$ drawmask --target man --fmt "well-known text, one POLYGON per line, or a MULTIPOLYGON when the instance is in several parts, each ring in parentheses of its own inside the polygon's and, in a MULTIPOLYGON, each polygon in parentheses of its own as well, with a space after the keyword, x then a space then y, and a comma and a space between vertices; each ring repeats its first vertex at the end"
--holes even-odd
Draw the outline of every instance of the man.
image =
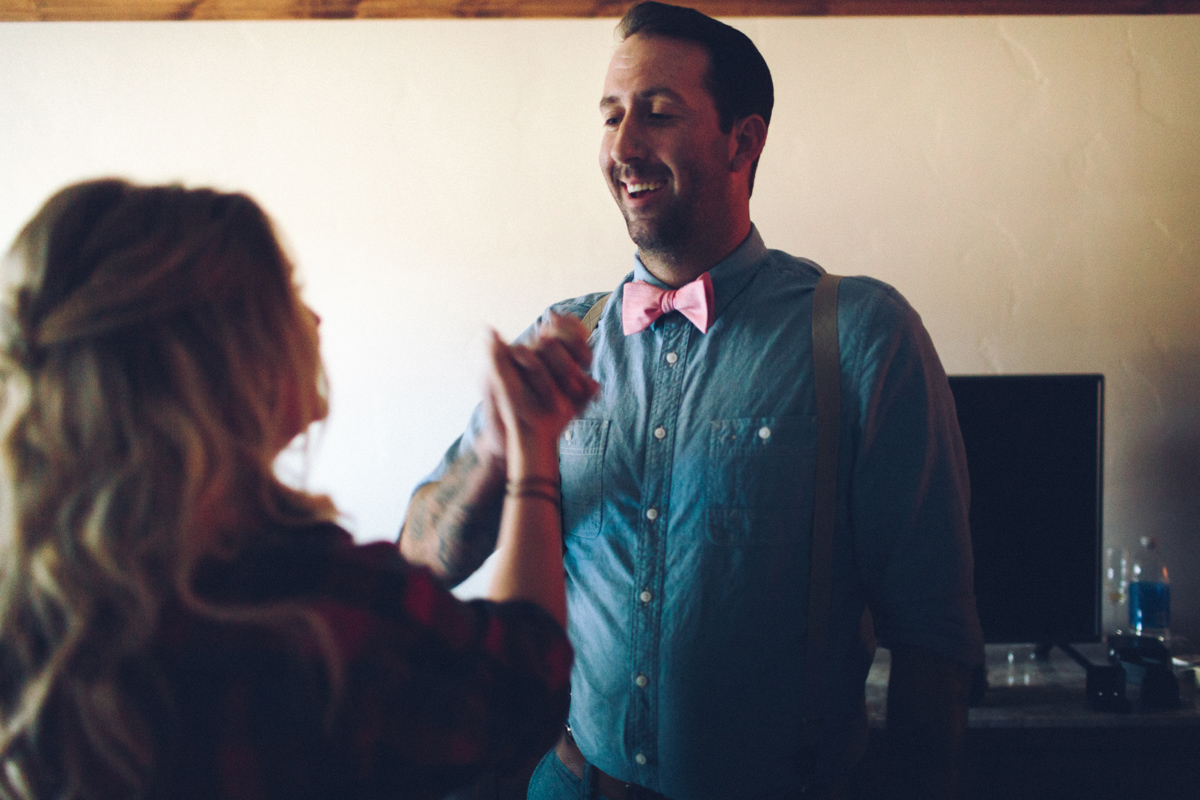
MULTIPOLYGON (((844 279, 839 294, 842 390, 839 470, 828 645, 826 719, 814 765, 801 732, 816 429, 811 336, 813 291, 821 268, 765 246, 750 220, 749 199, 773 104, 771 76, 755 46, 740 32, 689 9, 644 2, 627 13, 603 90, 600 166, 638 250, 633 272, 612 294, 593 337, 592 374, 603 388, 560 440, 560 458, 570 634, 576 651, 568 734, 536 769, 529 797, 661 797, 683 800, 832 796, 865 747, 864 681, 875 647, 862 613, 869 605, 879 637, 893 654, 888 710, 890 740, 897 744, 895 792, 951 797, 965 717, 968 667, 982 660, 982 640, 974 607, 965 460, 945 375, 917 314, 893 289, 871 279, 844 279)), ((486 404, 412 503, 400 543, 404 553, 454 582, 472 572, 492 548, 505 459, 486 404)), ((569 382, 572 355, 535 329, 529 348, 569 382)), ((553 311, 584 317, 601 295, 591 295, 555 305, 553 311)))

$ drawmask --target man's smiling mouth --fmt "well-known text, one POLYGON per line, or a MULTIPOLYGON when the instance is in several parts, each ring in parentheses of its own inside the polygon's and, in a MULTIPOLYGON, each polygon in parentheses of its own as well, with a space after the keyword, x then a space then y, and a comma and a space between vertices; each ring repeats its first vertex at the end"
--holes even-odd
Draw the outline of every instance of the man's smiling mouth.
POLYGON ((627 193, 633 198, 637 198, 659 190, 666 186, 667 180, 660 180, 657 181, 622 182, 627 193))

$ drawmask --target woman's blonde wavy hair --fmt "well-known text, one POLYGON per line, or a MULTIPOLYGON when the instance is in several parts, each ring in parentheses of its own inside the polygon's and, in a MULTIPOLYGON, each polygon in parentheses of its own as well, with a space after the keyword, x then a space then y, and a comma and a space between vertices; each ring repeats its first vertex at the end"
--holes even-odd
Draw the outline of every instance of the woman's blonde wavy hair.
POLYGON ((308 626, 329 656, 326 631, 297 607, 219 608, 194 594, 191 581, 198 559, 209 555, 234 556, 255 525, 214 524, 222 515, 258 524, 305 525, 335 516, 329 500, 288 488, 275 477, 273 462, 285 443, 327 411, 315 323, 298 295, 291 267, 264 212, 247 196, 174 186, 138 187, 117 179, 71 185, 54 195, 20 233, 5 261, 6 294, 0 314, 0 763, 0 797, 30 800, 142 795, 155 768, 156 746, 143 708, 128 695, 128 670, 144 658, 164 604, 172 599, 210 618, 308 626))

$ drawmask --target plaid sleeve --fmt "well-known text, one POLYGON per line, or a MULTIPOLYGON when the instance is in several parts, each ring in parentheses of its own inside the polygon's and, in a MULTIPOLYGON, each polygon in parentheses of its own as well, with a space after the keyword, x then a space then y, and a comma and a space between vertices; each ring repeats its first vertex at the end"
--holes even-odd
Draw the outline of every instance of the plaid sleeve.
POLYGON ((441 793, 489 768, 514 767, 545 752, 554 743, 567 712, 572 652, 564 631, 547 613, 531 603, 462 602, 445 590, 429 572, 406 565, 390 544, 358 546, 331 561, 323 594, 313 605, 328 623, 345 663, 344 686, 339 705, 339 725, 352 742, 358 777, 372 794, 403 788, 415 795, 441 793))
POLYGON ((299 653, 292 637, 257 626, 223 623, 185 613, 164 619, 159 641, 184 744, 171 759, 170 794, 182 798, 258 798, 375 797, 438 798, 487 770, 523 766, 541 756, 553 743, 567 714, 572 651, 562 627, 546 612, 531 603, 462 602, 445 590, 430 573, 407 564, 392 544, 354 545, 348 534, 332 526, 278 535, 228 564, 209 565, 198 577, 197 590, 221 604, 301 603, 325 621, 341 663, 341 691, 329 692, 324 665, 309 637, 299 653))

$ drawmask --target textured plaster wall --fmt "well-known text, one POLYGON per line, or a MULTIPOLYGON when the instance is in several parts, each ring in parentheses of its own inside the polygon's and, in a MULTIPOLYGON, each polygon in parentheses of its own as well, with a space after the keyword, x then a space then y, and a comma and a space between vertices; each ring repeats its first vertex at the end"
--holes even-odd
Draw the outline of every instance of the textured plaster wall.
MULTIPOLYGON (((629 267, 631 246, 597 173, 598 95, 612 40, 612 21, 414 21, 362 23, 0 24, 0 236, 6 243, 49 192, 66 182, 103 173, 249 190, 274 214, 301 268, 309 301, 320 313, 333 394, 332 419, 309 449, 308 485, 330 491, 362 540, 394 536, 413 485, 457 432, 474 402, 485 323, 515 336, 545 305, 564 296, 611 287, 629 267)), ((1200 104, 1200 17, 757 20, 737 21, 759 43, 777 78, 777 107, 752 209, 769 244, 816 259, 835 272, 873 275, 895 284, 921 311, 950 372, 1097 371, 1108 375, 1106 539, 1127 545, 1146 532, 1160 536, 1173 569, 1176 624, 1200 648, 1200 104)))

